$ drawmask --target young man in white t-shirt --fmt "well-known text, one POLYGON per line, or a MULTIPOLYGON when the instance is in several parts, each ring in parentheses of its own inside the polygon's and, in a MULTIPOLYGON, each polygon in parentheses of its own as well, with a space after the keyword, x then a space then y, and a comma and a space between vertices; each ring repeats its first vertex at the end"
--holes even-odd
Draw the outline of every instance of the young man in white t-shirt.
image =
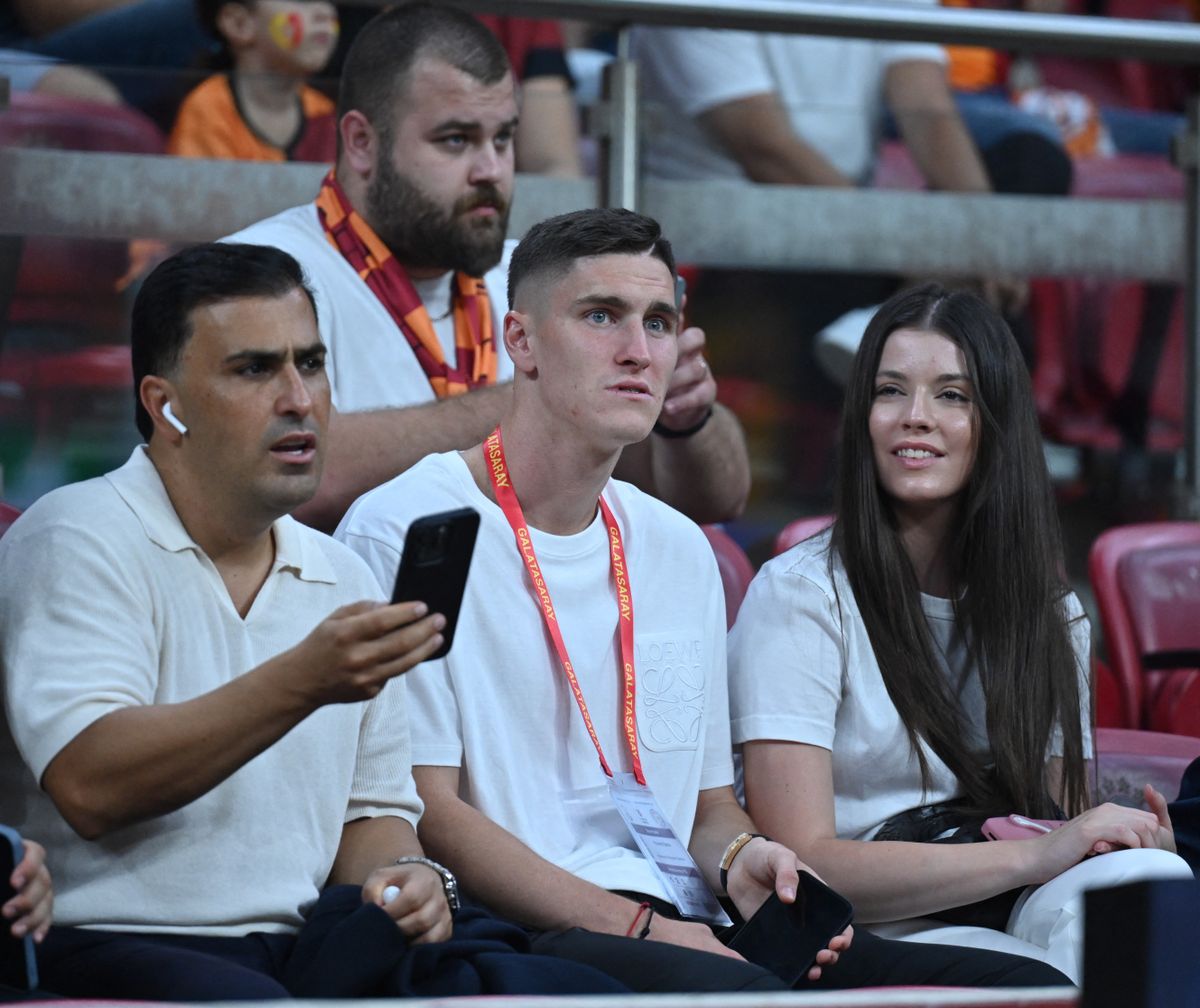
MULTIPOLYGON (((474 897, 539 933, 536 949, 597 966, 638 991, 779 989, 782 981, 730 951, 706 922, 720 919, 714 889, 748 919, 772 892, 792 903, 802 865, 790 850, 759 835, 734 796, 725 675, 724 610, 716 563, 703 535, 691 521, 611 474, 623 447, 644 437, 657 418, 675 361, 680 320, 671 250, 654 221, 628 211, 589 209, 535 225, 513 255, 503 337, 515 371, 513 404, 491 436, 466 452, 435 455, 356 502, 337 535, 364 557, 384 586, 395 576, 406 529, 420 515, 469 505, 481 514, 479 538, 452 651, 408 677, 413 717, 414 775, 426 807, 421 840, 456 871, 474 897), (659 839, 654 861, 641 853, 625 823, 635 821, 659 839)), ((800 984, 834 986, 888 983, 1065 983, 1053 970, 1016 958, 941 947, 903 946, 847 933, 833 937, 800 984)))

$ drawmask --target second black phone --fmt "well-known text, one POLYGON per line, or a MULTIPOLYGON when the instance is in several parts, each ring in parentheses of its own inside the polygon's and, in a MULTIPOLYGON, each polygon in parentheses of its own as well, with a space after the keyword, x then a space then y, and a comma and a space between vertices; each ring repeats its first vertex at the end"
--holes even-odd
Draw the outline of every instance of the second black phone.
POLYGON ((748 922, 726 944, 752 962, 769 969, 791 987, 816 963, 817 953, 826 947, 833 937, 843 932, 852 921, 853 909, 846 899, 807 872, 801 870, 795 903, 784 904, 774 892, 748 922))

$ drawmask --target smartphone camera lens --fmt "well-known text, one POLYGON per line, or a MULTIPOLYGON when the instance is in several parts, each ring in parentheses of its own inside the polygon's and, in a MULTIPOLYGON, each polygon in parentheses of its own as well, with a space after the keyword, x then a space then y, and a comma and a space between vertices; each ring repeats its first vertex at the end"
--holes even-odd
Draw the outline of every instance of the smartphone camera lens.
POLYGON ((415 543, 415 562, 419 565, 426 565, 438 563, 444 558, 449 529, 447 525, 438 525, 426 529, 422 529, 415 543))

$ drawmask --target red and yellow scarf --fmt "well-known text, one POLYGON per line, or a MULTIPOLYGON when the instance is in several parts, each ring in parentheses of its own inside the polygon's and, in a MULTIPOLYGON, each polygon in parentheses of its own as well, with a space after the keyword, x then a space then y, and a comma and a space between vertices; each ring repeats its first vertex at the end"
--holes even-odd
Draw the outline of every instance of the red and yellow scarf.
POLYGON ((358 273, 405 335, 437 398, 455 396, 496 381, 497 359, 490 302, 483 279, 456 273, 454 278, 453 309, 456 355, 455 367, 449 367, 429 315, 404 268, 352 206, 331 170, 323 181, 316 202, 319 218, 330 242, 358 273))

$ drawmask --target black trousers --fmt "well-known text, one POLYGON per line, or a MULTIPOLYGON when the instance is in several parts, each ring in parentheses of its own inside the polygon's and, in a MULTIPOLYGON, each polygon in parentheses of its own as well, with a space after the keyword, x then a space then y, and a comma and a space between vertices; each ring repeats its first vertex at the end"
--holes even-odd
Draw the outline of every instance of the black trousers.
MULTIPOLYGON (((418 997, 489 994, 625 993, 625 989, 609 976, 580 963, 530 954, 526 931, 472 906, 457 912, 451 941, 411 946, 381 907, 362 903, 359 886, 336 886, 324 891, 299 934, 255 933, 230 937, 134 933, 54 926, 38 950, 42 989, 67 997, 170 1001, 278 1000, 291 998, 418 997)), ((0 972, 0 985, 10 979, 0 972)))
MULTIPOLYGON (((793 989, 826 990, 881 986, 1033 987, 1072 985, 1070 980, 1054 968, 1038 960, 990 950, 884 939, 857 928, 850 949, 841 955, 836 965, 825 969, 816 983, 801 977, 793 989)), ((594 966, 638 993, 687 993, 785 989, 782 980, 755 964, 659 942, 596 933, 578 929, 535 936, 532 951, 594 966)), ((673 907, 650 897, 643 897, 664 915, 677 917, 673 907)))

